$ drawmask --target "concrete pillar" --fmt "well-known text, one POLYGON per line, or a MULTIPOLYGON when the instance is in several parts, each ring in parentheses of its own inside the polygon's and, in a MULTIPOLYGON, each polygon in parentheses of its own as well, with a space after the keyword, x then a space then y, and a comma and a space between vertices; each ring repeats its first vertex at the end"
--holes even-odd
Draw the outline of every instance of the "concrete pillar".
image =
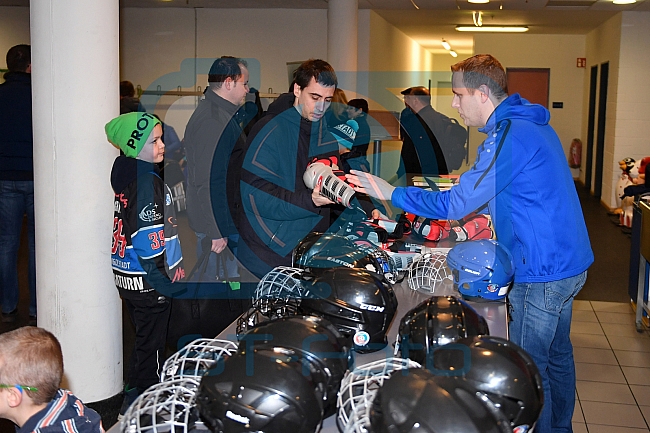
POLYGON ((118 52, 119 30, 119 0, 30 0, 30 16, 32 59, 37 286, 38 325, 53 332, 62 344, 65 369, 64 385, 86 402, 97 402, 119 394, 122 386, 122 347, 121 302, 113 282, 110 260, 110 242, 112 235, 113 193, 110 186, 110 169, 117 152, 106 140, 103 125, 119 113, 119 63, 118 52))
POLYGON ((328 5, 328 56, 327 60, 333 67, 339 76, 339 87, 348 90, 356 90, 357 53, 358 49, 358 0, 329 0, 328 5))

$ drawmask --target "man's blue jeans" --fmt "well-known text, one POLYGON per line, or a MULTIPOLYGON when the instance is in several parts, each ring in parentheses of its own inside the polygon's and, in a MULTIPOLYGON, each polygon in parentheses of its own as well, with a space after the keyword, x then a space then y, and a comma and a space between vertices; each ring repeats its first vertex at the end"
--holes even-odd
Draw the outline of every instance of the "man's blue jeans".
POLYGON ((0 231, 0 290, 2 294, 2 313, 9 313, 17 308, 19 296, 17 258, 24 214, 27 214, 27 229, 29 254, 28 273, 28 281, 30 297, 29 316, 36 316, 36 311, 35 233, 34 218, 34 194, 33 181, 14 181, 0 180, 0 223, 2 227, 0 231))
POLYGON ((575 368, 570 333, 573 300, 586 281, 587 271, 579 275, 561 280, 543 283, 515 283, 507 296, 511 306, 511 321, 509 325, 510 340, 519 345, 530 354, 540 371, 542 377, 544 390, 544 407, 535 428, 535 433, 572 432, 571 422, 575 401, 575 368))

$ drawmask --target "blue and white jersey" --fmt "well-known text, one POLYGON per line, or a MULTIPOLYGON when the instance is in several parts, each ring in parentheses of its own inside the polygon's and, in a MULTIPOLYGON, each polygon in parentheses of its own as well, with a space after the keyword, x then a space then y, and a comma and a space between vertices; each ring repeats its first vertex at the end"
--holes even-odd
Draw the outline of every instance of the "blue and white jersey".
MULTIPOLYGON (((171 191, 155 171, 143 173, 141 169, 135 178, 121 191, 114 194, 114 214, 111 259, 116 287, 120 290, 121 295, 149 292, 155 289, 160 290, 155 283, 162 275, 167 280, 174 282, 183 280, 184 274, 181 249, 171 191), (147 263, 156 265, 147 267, 147 263), (151 275, 157 271, 159 275, 151 275)), ((133 168, 132 158, 118 157, 114 165, 114 170, 122 168, 120 159, 125 158, 124 165, 133 168)), ((138 169, 143 167, 138 160, 138 169)))

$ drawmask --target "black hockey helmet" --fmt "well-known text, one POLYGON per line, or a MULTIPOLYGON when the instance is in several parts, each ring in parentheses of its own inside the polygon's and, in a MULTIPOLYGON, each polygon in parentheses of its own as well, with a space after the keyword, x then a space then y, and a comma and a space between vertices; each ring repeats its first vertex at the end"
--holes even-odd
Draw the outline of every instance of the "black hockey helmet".
POLYGON ((332 415, 336 409, 336 400, 340 385, 348 367, 350 356, 350 342, 327 320, 321 317, 311 316, 295 316, 282 318, 259 324, 243 335, 239 344, 238 353, 243 355, 263 349, 269 349, 282 352, 296 358, 319 379, 320 392, 325 399, 324 404, 325 416, 332 415))
POLYGON ((324 271, 313 280, 308 287, 311 296, 302 299, 299 308, 303 314, 320 316, 326 318, 344 335, 351 338, 354 349, 360 352, 371 352, 383 349, 387 343, 386 334, 397 309, 397 299, 391 286, 370 273, 359 269, 352 269, 345 267, 328 269, 324 271))
POLYGON ((508 340, 494 336, 480 336, 456 340, 455 344, 436 348, 433 352, 430 370, 437 375, 447 376, 452 382, 452 386, 459 386, 484 393, 503 413, 510 422, 512 428, 522 432, 532 429, 541 412, 543 404, 543 386, 540 374, 531 357, 520 347, 508 340))
POLYGON ((318 387, 311 375, 304 372, 302 363, 291 356, 270 350, 260 350, 250 354, 235 354, 225 361, 222 368, 216 368, 208 371, 201 381, 196 399, 199 412, 206 425, 215 433, 237 433, 262 431, 266 433, 313 433, 323 417, 322 396, 317 392, 318 387))
POLYGON ((486 321, 479 313, 466 302, 453 296, 433 296, 406 313, 401 320, 396 343, 395 353, 401 352, 401 357, 410 359, 424 365, 427 356, 435 347, 450 343, 462 338, 480 335, 489 335, 489 329, 486 321))
POLYGON ((508 421, 489 400, 465 389, 441 386, 430 372, 424 369, 394 371, 390 378, 386 379, 374 398, 370 414, 371 432, 378 433, 512 433, 508 421))
POLYGON ((305 237, 294 250, 292 258, 293 266, 308 269, 316 274, 322 270, 339 267, 357 268, 365 270, 375 274, 392 284, 396 282, 398 277, 395 265, 388 254, 367 240, 356 242, 338 234, 312 232, 305 237))

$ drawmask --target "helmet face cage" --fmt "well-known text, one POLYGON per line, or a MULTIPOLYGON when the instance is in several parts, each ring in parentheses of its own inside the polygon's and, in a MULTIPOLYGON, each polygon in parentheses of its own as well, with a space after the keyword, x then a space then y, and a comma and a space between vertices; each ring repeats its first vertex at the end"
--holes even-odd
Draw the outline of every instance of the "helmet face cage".
POLYGON ((370 425, 370 412, 373 402, 378 390, 393 371, 408 369, 420 368, 420 364, 410 360, 395 357, 376 361, 359 366, 348 372, 342 381, 337 403, 338 411, 336 420, 339 431, 343 433, 368 433, 370 425))
POLYGON ((304 282, 311 278, 307 271, 303 269, 280 266, 270 271, 261 279, 256 288, 253 296, 251 308, 238 318, 236 331, 239 336, 259 323, 277 318, 297 315, 301 298, 311 296, 304 282))
POLYGON ((454 292, 451 272, 446 263, 446 254, 437 252, 427 253, 414 260, 408 270, 407 280, 409 288, 426 294, 449 295, 454 292))
POLYGON ((120 426, 122 433, 150 433, 164 432, 187 433, 195 428, 196 424, 200 422, 196 413, 193 409, 196 402, 196 392, 199 385, 198 380, 190 378, 181 378, 155 384, 143 392, 133 403, 126 412, 120 426))
POLYGON ((455 284, 462 295, 471 298, 480 298, 488 300, 499 300, 505 298, 514 276, 514 263, 510 252, 498 242, 493 240, 482 240, 478 241, 469 241, 456 246, 448 253, 447 263, 452 272, 455 284))
POLYGON ((161 373, 160 381, 163 382, 174 379, 187 377, 199 380, 204 373, 218 362, 222 362, 237 350, 237 346, 233 341, 214 339, 197 339, 188 344, 165 361, 161 373))

